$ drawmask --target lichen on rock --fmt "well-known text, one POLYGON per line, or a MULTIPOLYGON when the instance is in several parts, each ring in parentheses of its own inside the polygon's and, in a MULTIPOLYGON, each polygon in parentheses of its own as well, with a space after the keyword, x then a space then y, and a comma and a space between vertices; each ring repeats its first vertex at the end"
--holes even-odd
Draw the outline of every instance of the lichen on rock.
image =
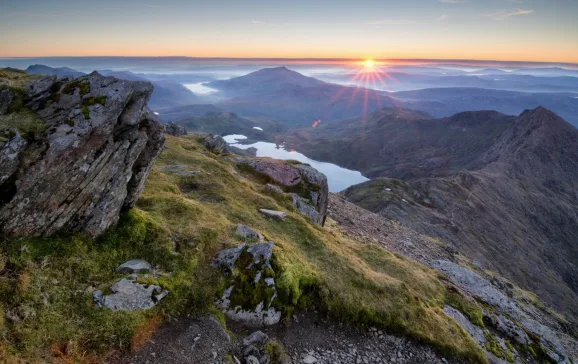
POLYGON ((276 192, 281 193, 285 192, 290 193, 295 207, 303 214, 310 217, 314 222, 323 226, 326 218, 329 201, 329 195, 327 177, 322 173, 308 165, 304 164, 278 161, 267 158, 231 158, 234 162, 241 166, 247 166, 257 173, 266 177, 270 183, 266 185, 266 189, 276 192))
POLYGON ((277 324, 281 318, 281 313, 272 305, 277 298, 277 291, 275 283, 275 272, 272 266, 273 248, 274 242, 256 244, 240 246, 219 252, 215 262, 230 278, 228 286, 216 303, 230 319, 256 326, 277 324))

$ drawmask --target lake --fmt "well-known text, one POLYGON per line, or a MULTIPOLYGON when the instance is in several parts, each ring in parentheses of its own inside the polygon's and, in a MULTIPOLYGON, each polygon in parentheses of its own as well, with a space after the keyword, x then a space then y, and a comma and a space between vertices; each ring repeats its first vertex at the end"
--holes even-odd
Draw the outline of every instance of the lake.
POLYGON ((303 154, 295 151, 288 151, 284 149, 283 145, 277 145, 273 143, 265 142, 258 142, 250 144, 241 144, 237 142, 248 138, 243 135, 228 135, 223 137, 229 144, 243 150, 251 148, 255 148, 257 157, 269 157, 282 160, 296 160, 310 165, 327 176, 329 188, 329 192, 339 192, 347 188, 352 185, 368 181, 360 172, 343 168, 331 163, 321 162, 309 158, 303 154))
POLYGON ((184 86, 191 91, 196 94, 203 95, 207 95, 212 94, 218 92, 218 90, 205 86, 210 82, 202 82, 200 83, 190 84, 186 84, 182 85, 184 86))

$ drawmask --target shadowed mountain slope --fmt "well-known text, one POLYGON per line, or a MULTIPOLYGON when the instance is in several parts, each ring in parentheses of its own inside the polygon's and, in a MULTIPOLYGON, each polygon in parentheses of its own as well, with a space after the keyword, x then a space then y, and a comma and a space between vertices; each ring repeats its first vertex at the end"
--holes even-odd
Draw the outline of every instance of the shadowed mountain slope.
MULTIPOLYGON (((398 221, 415 230, 451 243, 458 250, 473 258, 478 265, 495 271, 537 293, 550 304, 576 318, 578 309, 578 193, 578 130, 546 108, 525 111, 517 118, 505 121, 508 127, 485 152, 476 159, 486 164, 477 170, 463 171, 451 177, 401 180, 381 178, 352 187, 344 192, 347 199, 369 210, 398 221)), ((416 143, 414 155, 422 152, 421 146, 416 143)))

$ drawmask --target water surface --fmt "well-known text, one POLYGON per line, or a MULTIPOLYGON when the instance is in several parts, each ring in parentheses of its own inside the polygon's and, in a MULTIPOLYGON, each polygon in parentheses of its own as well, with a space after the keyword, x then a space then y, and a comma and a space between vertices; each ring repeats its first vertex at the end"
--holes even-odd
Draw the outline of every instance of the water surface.
POLYGON ((237 142, 248 138, 243 135, 228 135, 223 138, 231 145, 241 149, 255 148, 257 157, 269 157, 282 160, 296 160, 310 165, 327 176, 329 188, 329 192, 338 192, 343 190, 352 185, 361 183, 369 180, 360 173, 360 172, 343 168, 331 163, 321 162, 312 159, 299 152, 286 150, 283 145, 277 145, 273 143, 265 142, 258 142, 250 144, 241 144, 237 142))

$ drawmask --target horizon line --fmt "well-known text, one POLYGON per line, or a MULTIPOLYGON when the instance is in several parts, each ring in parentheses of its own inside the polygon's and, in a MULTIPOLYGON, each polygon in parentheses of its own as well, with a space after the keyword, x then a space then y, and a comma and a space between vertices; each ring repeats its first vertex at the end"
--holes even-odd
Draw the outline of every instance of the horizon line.
MULTIPOLYGON (((142 59, 146 58, 153 59, 188 59, 195 60, 232 61, 249 61, 253 60, 268 61, 289 61, 334 62, 352 62, 365 60, 367 58, 330 58, 324 57, 320 58, 310 57, 201 57, 176 55, 166 56, 134 56, 112 55, 90 55, 87 56, 0 56, 0 60, 35 59, 46 58, 44 59, 73 58, 77 59, 102 58, 109 58, 142 59)), ((565 65, 578 67, 578 62, 537 61, 480 59, 457 59, 415 58, 372 58, 378 62, 420 62, 453 63, 458 62, 471 63, 479 62, 490 63, 513 64, 525 64, 546 65, 550 64, 561 65, 565 65)))

